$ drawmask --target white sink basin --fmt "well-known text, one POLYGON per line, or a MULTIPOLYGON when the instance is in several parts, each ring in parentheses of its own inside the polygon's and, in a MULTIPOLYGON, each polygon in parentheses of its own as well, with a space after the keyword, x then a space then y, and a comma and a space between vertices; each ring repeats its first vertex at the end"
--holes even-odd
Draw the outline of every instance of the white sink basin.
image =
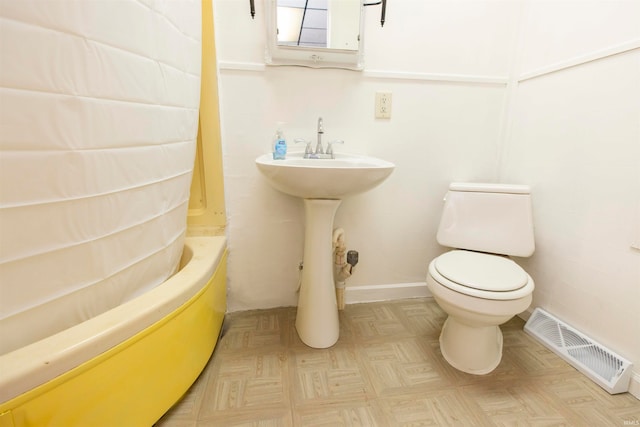
POLYGON ((286 160, 273 160, 272 154, 268 153, 257 158, 256 165, 272 187, 284 193, 303 198, 305 217, 305 233, 302 276, 299 293, 295 326, 300 339, 309 346, 315 348, 327 348, 335 344, 339 337, 339 320, 333 274, 334 266, 332 240, 334 215, 343 198, 372 189, 386 179, 396 166, 392 163, 371 157, 341 154, 336 154, 336 159, 303 159, 303 153, 288 153, 286 160))
POLYGON ((286 160, 273 160, 271 152, 257 158, 256 163, 258 168, 274 189, 290 195, 306 199, 335 199, 340 200, 346 197, 372 189, 384 181, 392 172, 395 167, 393 163, 367 156, 336 154, 336 159, 303 159, 303 153, 288 153, 286 160))

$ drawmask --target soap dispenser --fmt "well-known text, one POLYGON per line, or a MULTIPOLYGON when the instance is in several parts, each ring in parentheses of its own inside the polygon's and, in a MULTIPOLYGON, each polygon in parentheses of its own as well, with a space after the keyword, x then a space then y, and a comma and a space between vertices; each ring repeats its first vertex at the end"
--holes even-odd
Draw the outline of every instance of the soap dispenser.
POLYGON ((273 160, 282 160, 286 158, 287 146, 283 131, 279 127, 275 134, 273 145, 273 160))

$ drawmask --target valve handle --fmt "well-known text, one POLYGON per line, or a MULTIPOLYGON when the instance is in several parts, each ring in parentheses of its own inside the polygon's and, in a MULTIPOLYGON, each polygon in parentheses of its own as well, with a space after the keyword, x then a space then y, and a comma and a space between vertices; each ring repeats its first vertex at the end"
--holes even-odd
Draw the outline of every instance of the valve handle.
POLYGON ((334 152, 333 151, 333 144, 344 144, 344 141, 342 140, 335 140, 329 142, 327 147, 326 154, 331 154, 331 156, 334 152))
POLYGON ((311 154, 313 153, 311 145, 312 142, 308 140, 306 140, 302 138, 293 139, 295 143, 306 143, 305 152, 305 154, 311 154))

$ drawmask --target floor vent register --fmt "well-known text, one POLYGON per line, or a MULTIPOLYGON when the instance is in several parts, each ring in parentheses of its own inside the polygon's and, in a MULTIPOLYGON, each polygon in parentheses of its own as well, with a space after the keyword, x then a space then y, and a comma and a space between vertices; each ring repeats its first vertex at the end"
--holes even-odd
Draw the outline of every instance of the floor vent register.
POLYGON ((594 341, 544 310, 536 308, 524 327, 525 331, 607 391, 611 394, 622 393, 628 391, 632 372, 632 363, 594 341))

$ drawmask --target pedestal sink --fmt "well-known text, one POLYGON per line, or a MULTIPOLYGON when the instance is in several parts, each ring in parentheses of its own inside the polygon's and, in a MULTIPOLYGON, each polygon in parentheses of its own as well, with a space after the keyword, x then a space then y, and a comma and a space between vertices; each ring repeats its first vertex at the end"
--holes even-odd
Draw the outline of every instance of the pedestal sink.
POLYGON ((273 160, 270 152, 257 158, 256 163, 257 167, 273 188, 286 194, 304 199, 305 215, 305 234, 302 279, 297 309, 296 328, 299 336, 306 345, 316 348, 326 348, 332 346, 339 339, 339 322, 333 274, 332 238, 334 217, 341 200, 349 196, 372 189, 384 181, 392 172, 395 167, 393 163, 371 157, 336 153, 335 159, 304 159, 302 153, 290 153, 285 160, 273 160))

